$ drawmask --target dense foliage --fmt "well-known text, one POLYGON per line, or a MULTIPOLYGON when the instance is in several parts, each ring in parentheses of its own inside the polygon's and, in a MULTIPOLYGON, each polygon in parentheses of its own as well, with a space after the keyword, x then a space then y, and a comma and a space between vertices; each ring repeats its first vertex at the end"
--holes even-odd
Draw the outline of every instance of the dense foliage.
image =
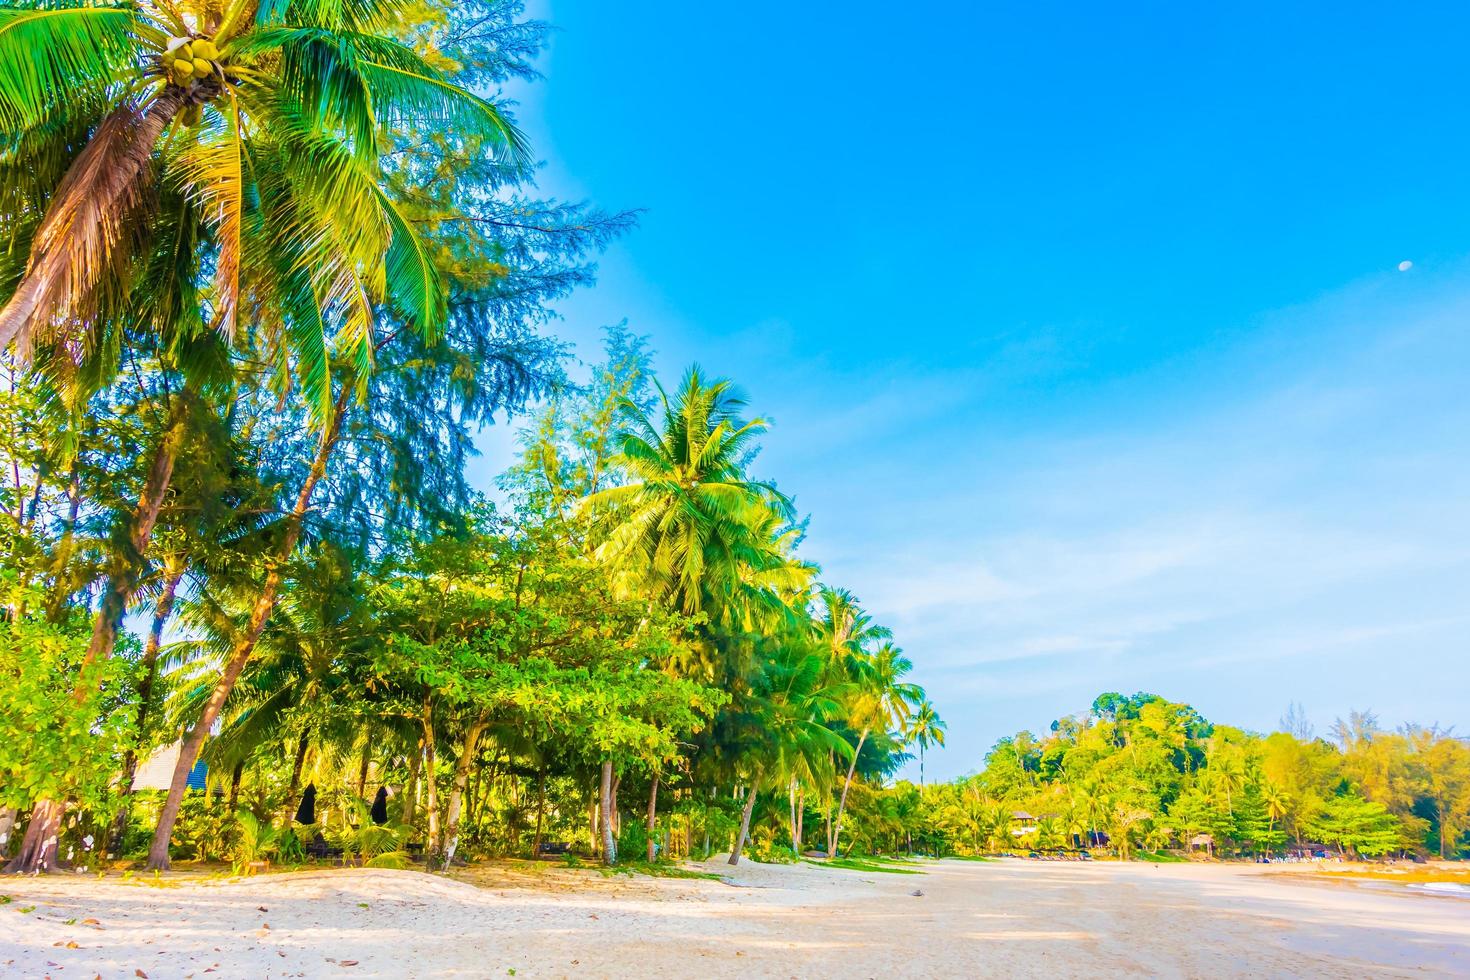
POLYGON ((1128 857, 1140 851, 1193 851, 1206 855, 1340 854, 1365 857, 1392 855, 1461 857, 1470 845, 1470 744, 1441 729, 1409 726, 1397 732, 1382 731, 1372 713, 1356 713, 1334 725, 1329 738, 1317 738, 1295 710, 1280 730, 1265 736, 1206 721, 1193 708, 1152 695, 1099 695, 1088 714, 1058 719, 1042 738, 1026 730, 997 742, 978 775, 918 792, 904 785, 884 792, 881 809, 903 814, 902 832, 924 849, 968 853, 1091 848, 1128 857))
POLYGON ((495 93, 509 79, 529 81, 546 31, 511 0, 448 4, 410 0, 130 0, 112 5, 24 0, 0 7, 0 333, 7 382, 0 397, 4 614, 0 654, 0 847, 19 871, 134 857, 160 869, 176 858, 230 859, 238 870, 337 852, 377 864, 571 848, 612 861, 631 846, 640 857, 775 846, 766 811, 781 800, 790 854, 819 819, 827 851, 844 846, 844 813, 904 760, 912 717, 921 749, 942 740, 942 723, 905 676, 910 664, 847 592, 818 584, 816 566, 798 556, 803 524, 788 496, 751 471, 764 427, 733 384, 693 369, 668 392, 652 378, 646 342, 619 326, 584 383, 565 348, 545 332, 557 300, 591 280, 597 250, 631 226, 633 216, 537 198, 528 148, 495 93), (465 478, 478 429, 517 414, 525 419, 521 450, 491 498, 465 478))

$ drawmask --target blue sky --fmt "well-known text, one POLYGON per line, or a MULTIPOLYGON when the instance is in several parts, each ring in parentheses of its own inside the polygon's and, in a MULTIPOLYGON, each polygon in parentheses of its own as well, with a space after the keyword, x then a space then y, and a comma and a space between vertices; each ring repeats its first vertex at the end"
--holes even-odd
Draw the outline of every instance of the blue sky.
MULTIPOLYGON (((541 84, 516 94, 553 195, 646 210, 641 228, 603 260, 599 287, 564 304, 559 333, 594 357, 598 326, 624 318, 653 339, 665 377, 694 361, 739 381, 774 425, 759 464, 813 516, 806 553, 894 628, 950 727, 950 748, 929 758, 932 776, 972 771, 994 738, 1086 707, 1099 690, 1147 690, 1195 704, 1210 718, 1266 731, 1294 699, 1322 726, 1351 707, 1376 709, 1386 722, 1470 722, 1470 458, 1470 189, 1462 39, 1470 33, 1470 6, 1239 4, 1217 11, 1166 4, 790 4, 759 1, 730 5, 543 0, 531 12, 559 25, 541 84)), ((504 462, 505 439, 487 438, 487 470, 504 462)))

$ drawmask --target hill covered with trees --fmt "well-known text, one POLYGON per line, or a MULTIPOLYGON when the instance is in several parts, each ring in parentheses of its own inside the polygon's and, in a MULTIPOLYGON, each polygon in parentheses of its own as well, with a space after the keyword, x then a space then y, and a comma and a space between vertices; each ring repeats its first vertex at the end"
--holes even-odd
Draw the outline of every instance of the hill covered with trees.
POLYGON ((1372 713, 1355 713, 1318 738, 1296 708, 1283 721, 1283 730, 1264 735, 1208 721, 1192 707, 1153 695, 1104 693, 1085 714, 1057 719, 1041 737, 1026 730, 1000 740, 988 754, 978 775, 925 789, 901 786, 888 790, 890 811, 912 810, 903 832, 930 849, 975 853, 1097 845, 1126 857, 1139 851, 1196 850, 1210 854, 1254 856, 1321 850, 1365 857, 1392 855, 1461 857, 1470 843, 1470 745, 1441 728, 1413 726, 1390 732, 1381 729, 1372 713))

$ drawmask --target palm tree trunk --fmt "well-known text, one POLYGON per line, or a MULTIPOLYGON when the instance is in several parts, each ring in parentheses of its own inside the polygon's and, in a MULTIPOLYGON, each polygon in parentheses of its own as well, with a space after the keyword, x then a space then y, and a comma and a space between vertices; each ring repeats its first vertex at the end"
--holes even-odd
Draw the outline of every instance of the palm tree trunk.
POLYGON ((364 744, 359 772, 359 776, 357 784, 357 797, 362 800, 365 795, 365 790, 371 762, 371 753, 372 743, 369 741, 364 744))
MULTIPOLYGON (((804 791, 799 785, 797 793, 797 812, 796 825, 798 844, 801 845, 804 837, 804 791)), ((798 849, 798 857, 801 853, 798 849)))
POLYGON ((111 567, 94 622, 92 634, 81 665, 81 681, 74 695, 79 704, 88 696, 91 686, 86 677, 87 669, 94 662, 111 657, 121 622, 141 577, 152 534, 172 479, 174 467, 189 433, 196 397, 187 389, 173 400, 169 425, 155 452, 143 490, 135 507, 128 534, 114 545, 109 561, 111 567))
POLYGON ((793 857, 800 857, 801 845, 801 830, 798 817, 797 792, 797 780, 792 778, 789 788, 789 799, 790 821, 793 857))
POLYGON ((467 729, 461 753, 456 765, 448 806, 445 848, 443 870, 448 871, 457 848, 462 803, 480 736, 486 726, 485 718, 477 718, 467 729))
POLYGON ((747 795, 742 814, 741 824, 734 848, 728 860, 729 865, 737 866, 748 838, 750 824, 760 782, 760 772, 757 771, 747 791, 747 795))
POLYGON ((841 826, 850 787, 853 779, 858 758, 870 730, 866 728, 861 732, 859 741, 855 750, 847 773, 833 826, 831 846, 828 852, 829 857, 836 857, 840 841, 841 826))
MULTIPOLYGON (((68 509, 63 525, 63 531, 53 554, 50 569, 53 581, 52 594, 47 606, 46 614, 49 621, 58 622, 69 607, 69 600, 73 591, 67 573, 75 551, 75 532, 79 516, 81 501, 80 480, 77 466, 74 460, 67 485, 68 509)), ((17 383, 12 375, 11 384, 17 383)))
POLYGON ((120 781, 121 799, 119 810, 112 829, 109 850, 113 853, 120 852, 129 812, 129 803, 138 762, 138 752, 145 743, 146 726, 152 699, 152 692, 157 676, 157 662, 161 648, 161 635, 173 609, 177 590, 184 573, 182 556, 171 556, 166 566, 166 578, 163 590, 156 604, 148 638, 140 664, 141 672, 137 690, 138 704, 133 743, 125 754, 122 777, 120 781))
POLYGON ((409 771, 407 781, 404 788, 403 821, 406 825, 412 826, 415 818, 417 790, 422 759, 422 743, 415 743, 409 759, 409 771))
POLYGON ((600 832, 602 844, 602 857, 604 865, 613 865, 616 861, 616 840, 614 835, 612 811, 613 807, 613 762, 609 759, 603 761, 601 767, 599 796, 600 812, 600 832))
POLYGON ((283 827, 289 827, 299 805, 298 792, 305 759, 309 746, 308 733, 304 731, 299 737, 295 753, 293 757, 293 766, 287 793, 285 797, 283 811, 283 827))
POLYGON ((168 850, 172 831, 187 788, 187 778, 215 721, 251 655, 275 606, 284 577, 284 569, 300 538, 304 521, 315 489, 325 474, 328 461, 340 435, 342 418, 352 386, 344 383, 335 405, 327 430, 323 433, 310 469, 299 491, 277 551, 270 562, 265 581, 253 607, 246 631, 236 644, 220 679, 183 744, 149 853, 147 867, 153 870, 167 869, 170 863, 168 850))
POLYGON ((233 812, 237 807, 240 786, 243 774, 244 764, 243 760, 236 764, 233 770, 228 798, 228 809, 233 812))
POLYGON ((652 864, 657 858, 657 850, 655 838, 656 828, 656 804, 661 774, 655 771, 653 778, 649 798, 647 818, 647 861, 652 864))

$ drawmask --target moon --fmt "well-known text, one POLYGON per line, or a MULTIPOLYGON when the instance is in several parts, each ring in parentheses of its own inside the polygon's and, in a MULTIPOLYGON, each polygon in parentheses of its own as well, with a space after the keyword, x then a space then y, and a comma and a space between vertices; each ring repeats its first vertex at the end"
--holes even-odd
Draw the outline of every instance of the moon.
POLYGON ((1413 266, 1413 261, 1405 260, 1398 263, 1397 267, 1398 271, 1403 272, 1410 270, 1413 266))

